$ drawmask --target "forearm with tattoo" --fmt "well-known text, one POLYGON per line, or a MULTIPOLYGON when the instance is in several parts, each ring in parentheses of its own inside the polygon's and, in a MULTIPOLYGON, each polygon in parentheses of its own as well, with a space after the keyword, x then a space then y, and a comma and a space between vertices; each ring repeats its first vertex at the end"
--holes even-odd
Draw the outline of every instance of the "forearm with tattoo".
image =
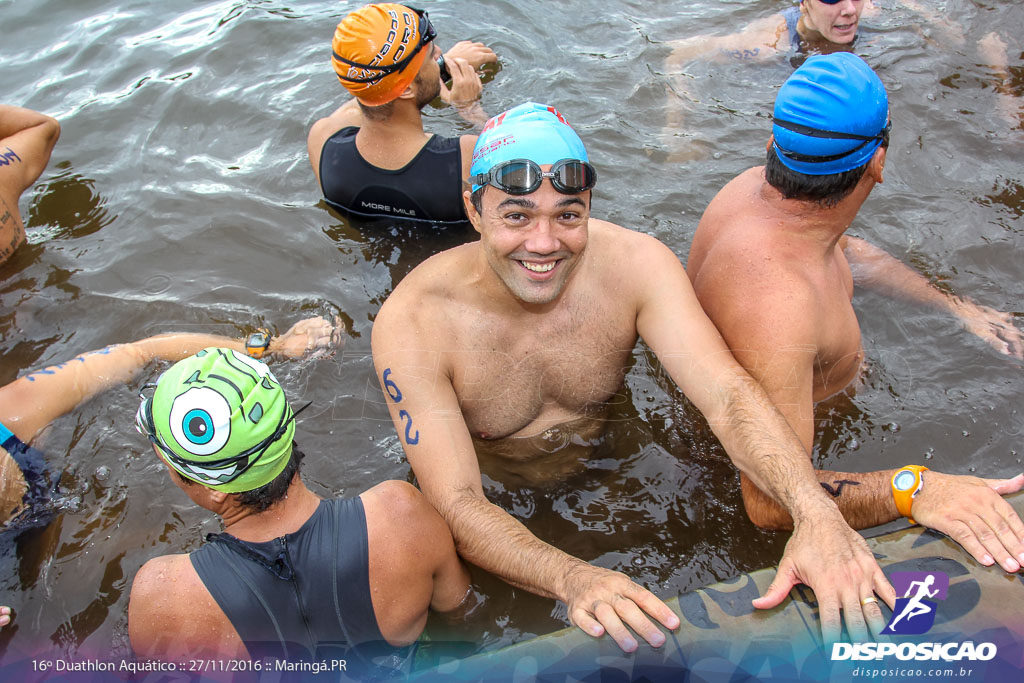
MULTIPOLYGON (((889 522, 899 517, 891 492, 892 470, 856 473, 817 470, 816 475, 821 487, 835 501, 847 522, 854 529, 868 528, 889 522)), ((792 529, 792 519, 786 511, 751 482, 749 478, 741 475, 744 503, 749 517, 758 526, 774 529, 792 529)))
POLYGON ((24 228, 16 210, 12 211, 6 201, 0 199, 0 263, 6 261, 25 240, 24 228))

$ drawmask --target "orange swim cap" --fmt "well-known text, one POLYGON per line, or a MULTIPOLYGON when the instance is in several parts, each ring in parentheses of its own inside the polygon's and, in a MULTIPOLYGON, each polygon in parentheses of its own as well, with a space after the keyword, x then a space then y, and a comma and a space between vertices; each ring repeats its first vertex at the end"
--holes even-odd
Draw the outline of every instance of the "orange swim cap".
POLYGON ((381 105, 396 99, 414 79, 430 51, 424 46, 436 36, 425 14, 396 3, 366 5, 346 16, 337 26, 332 43, 332 62, 334 69, 345 88, 362 102, 372 106, 381 105))

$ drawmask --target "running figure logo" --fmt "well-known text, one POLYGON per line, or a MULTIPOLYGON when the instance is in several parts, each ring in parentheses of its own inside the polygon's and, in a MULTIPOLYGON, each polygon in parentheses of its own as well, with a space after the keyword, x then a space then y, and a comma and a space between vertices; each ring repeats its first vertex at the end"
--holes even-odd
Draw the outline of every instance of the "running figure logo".
POLYGON ((902 593, 904 597, 896 599, 896 605, 889 623, 881 634, 918 635, 926 633, 934 624, 938 604, 927 598, 942 600, 946 599, 949 586, 949 576, 941 572, 895 572, 891 578, 898 595, 902 593))

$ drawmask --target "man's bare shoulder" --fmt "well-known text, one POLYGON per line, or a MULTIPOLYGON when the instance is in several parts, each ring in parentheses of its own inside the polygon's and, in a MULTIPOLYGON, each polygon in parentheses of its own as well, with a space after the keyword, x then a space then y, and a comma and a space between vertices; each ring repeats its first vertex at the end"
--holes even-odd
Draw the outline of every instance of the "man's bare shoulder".
POLYGON ((762 167, 754 167, 740 174, 724 186, 711 201, 702 216, 691 244, 686 268, 695 286, 707 271, 721 268, 732 269, 739 268, 756 270, 762 268, 773 269, 780 263, 773 259, 771 208, 761 193, 765 183, 762 167))
POLYGON ((314 122, 307 137, 307 143, 319 149, 328 138, 342 128, 349 126, 361 126, 364 120, 357 101, 353 99, 344 103, 329 115, 314 122))
POLYGON ((734 322, 746 328, 771 325, 777 327, 801 320, 800 311, 808 309, 817 299, 816 286, 808 274, 802 251, 789 235, 778 230, 778 220, 772 218, 769 206, 759 195, 764 182, 763 167, 755 167, 744 172, 728 183, 709 204, 695 234, 688 259, 687 270, 701 305, 719 328, 734 322))
POLYGON ((192 618, 196 617, 194 600, 205 593, 208 598, 209 594, 195 571, 187 554, 178 554, 155 557, 149 560, 137 572, 131 588, 129 608, 129 618, 138 626, 141 622, 160 621, 190 614, 192 618), (173 592, 168 590, 168 586, 174 586, 173 592))
POLYGON ((307 150, 312 168, 318 180, 320 159, 323 148, 329 138, 344 127, 353 126, 361 126, 364 121, 356 100, 352 99, 342 105, 329 116, 319 119, 312 124, 307 139, 307 150))
POLYGON ((757 166, 745 170, 727 183, 713 198, 706 209, 701 222, 710 214, 721 212, 731 215, 742 215, 753 211, 760 200, 758 196, 760 189, 765 182, 764 166, 757 166))
POLYGON ((723 240, 706 253, 700 268, 692 268, 690 274, 698 300, 709 317, 732 347, 739 338, 749 347, 764 344, 802 344, 813 338, 814 328, 808 312, 817 309, 818 295, 811 280, 779 254, 772 253, 772 240, 760 239, 755 235, 748 240, 735 239, 723 240))
POLYGON ((193 567, 188 554, 159 556, 146 562, 138 571, 132 585, 128 611, 130 640, 136 653, 144 658, 172 658, 178 656, 206 654, 233 657, 246 657, 247 653, 237 633, 205 586, 193 567))
POLYGON ((396 553, 403 552, 419 555, 427 554, 437 544, 436 529, 430 525, 433 509, 425 497, 412 485, 405 481, 389 480, 376 485, 360 494, 367 520, 371 546, 384 547, 390 551, 384 554, 391 560, 396 553))
POLYGON ((638 306, 652 293, 664 287, 667 282, 680 275, 685 280, 685 274, 678 255, 659 239, 651 235, 605 221, 590 219, 590 235, 587 246, 592 272, 588 279, 594 287, 615 289, 614 301, 619 307, 638 306))
POLYGON ((469 160, 471 161, 472 156, 478 137, 477 135, 470 134, 460 135, 460 149, 463 159, 469 160))
POLYGON ((429 329, 433 330, 431 337, 435 338, 444 329, 438 322, 451 316, 453 310, 469 305, 476 292, 474 283, 478 276, 480 242, 473 242, 452 248, 432 256, 412 270, 395 288, 383 305, 374 321, 373 334, 374 341, 403 332, 418 335, 429 329))
POLYGON ((722 234, 703 254, 699 267, 691 268, 691 280, 700 299, 730 297, 749 299, 752 305, 767 297, 782 298, 800 304, 813 297, 814 284, 792 256, 792 248, 775 240, 771 234, 754 228, 741 235, 739 231, 722 234))
POLYGON ((590 235, 587 248, 594 248, 595 252, 604 257, 615 257, 633 262, 671 251, 662 241, 651 235, 603 220, 591 219, 589 223, 590 235))
POLYGON ((159 601, 166 592, 167 583, 171 581, 177 581, 186 568, 186 564, 192 567, 187 554, 160 556, 153 558, 144 563, 137 573, 132 585, 131 598, 132 603, 137 606, 147 606, 151 602, 159 601))
POLYGON ((594 245, 597 258, 595 258, 602 282, 614 282, 617 289, 629 288, 639 295, 662 282, 674 272, 684 270, 679 255, 655 236, 603 221, 591 221, 592 234, 588 249, 594 245))
POLYGON ((387 301, 402 303, 424 297, 456 296, 463 285, 474 277, 474 271, 481 244, 477 241, 457 246, 429 257, 410 272, 395 289, 387 301))

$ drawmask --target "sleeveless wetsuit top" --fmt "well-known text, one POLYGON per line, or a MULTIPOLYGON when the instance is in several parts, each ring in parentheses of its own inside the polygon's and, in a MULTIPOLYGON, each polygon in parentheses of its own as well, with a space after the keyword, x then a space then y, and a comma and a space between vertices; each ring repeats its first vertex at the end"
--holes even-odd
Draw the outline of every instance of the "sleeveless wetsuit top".
MULTIPOLYGON (((296 532, 264 543, 245 542, 225 533, 207 535, 208 543, 190 554, 191 562, 202 581, 233 625, 253 658, 268 657, 302 661, 326 651, 340 653, 340 659, 353 650, 366 658, 389 657, 399 661, 395 648, 386 643, 377 623, 371 599, 368 569, 368 536, 362 500, 358 498, 322 500, 314 513, 296 532)), ((391 662, 381 662, 388 669, 395 665, 391 662)))
POLYGON ((335 133, 325 142, 320 158, 320 179, 326 203, 339 211, 361 217, 415 220, 441 224, 466 222, 462 202, 462 174, 460 139, 433 135, 416 156, 403 168, 394 170, 380 169, 363 159, 356 148, 355 138, 359 127, 345 127, 335 133))
POLYGON ((41 510, 50 500, 55 484, 47 470, 42 452, 24 443, 0 422, 0 446, 10 455, 20 468, 27 486, 23 499, 25 507, 17 517, 9 522, 9 526, 18 526, 29 520, 32 524, 49 522, 50 514, 40 517, 41 510))
POLYGON ((785 20, 791 46, 791 50, 799 52, 802 51, 801 45, 802 41, 797 29, 797 25, 801 15, 799 5, 785 8, 781 13, 785 20))

